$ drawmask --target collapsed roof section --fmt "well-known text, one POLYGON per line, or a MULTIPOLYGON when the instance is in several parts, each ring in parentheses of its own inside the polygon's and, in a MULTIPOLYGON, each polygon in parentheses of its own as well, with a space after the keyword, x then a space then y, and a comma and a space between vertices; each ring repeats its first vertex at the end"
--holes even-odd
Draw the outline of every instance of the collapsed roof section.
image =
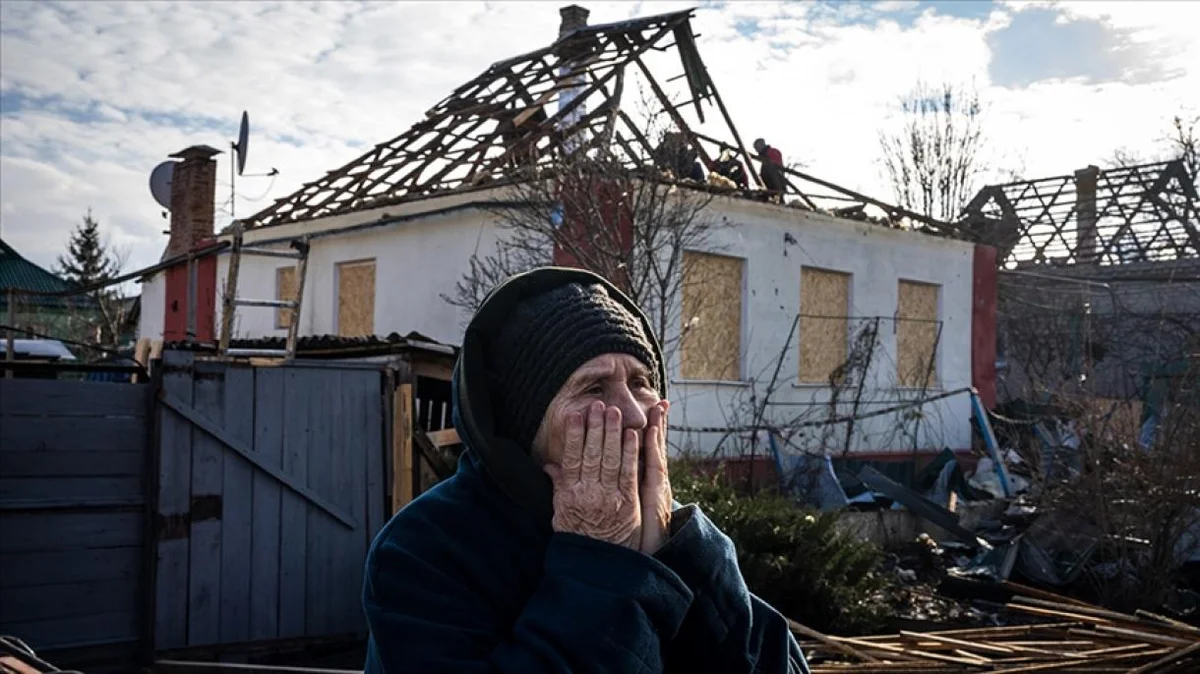
MULTIPOLYGON (((427 196, 529 179, 571 153, 602 151, 632 169, 651 164, 660 144, 632 107, 626 79, 640 78, 651 92, 649 117, 665 116, 673 134, 682 134, 710 173, 721 154, 740 159, 748 170, 746 187, 738 192, 758 192, 763 184, 743 138, 738 134, 697 50, 689 10, 600 25, 586 26, 586 10, 573 6, 561 10, 565 24, 557 41, 544 48, 496 63, 426 112, 408 131, 283 198, 245 221, 250 226, 269 226, 380 207, 427 196), (672 50, 678 54, 683 74, 666 80, 657 80, 647 63, 672 50), (696 132, 688 119, 706 124, 705 104, 724 140, 696 132), (686 83, 685 102, 672 101, 663 85, 681 79, 686 83)), ((784 169, 787 193, 810 209, 826 207, 842 214, 857 215, 870 203, 890 216, 920 217, 791 169, 784 169), (815 194, 820 187, 833 194, 815 194)))
POLYGON ((1189 176, 1183 161, 1177 160, 1101 170, 1093 165, 1069 175, 988 186, 981 190, 968 205, 958 226, 969 238, 997 247, 1001 264, 1008 268, 1041 265, 1113 265, 1200 257, 1200 208, 1194 176, 1189 176))

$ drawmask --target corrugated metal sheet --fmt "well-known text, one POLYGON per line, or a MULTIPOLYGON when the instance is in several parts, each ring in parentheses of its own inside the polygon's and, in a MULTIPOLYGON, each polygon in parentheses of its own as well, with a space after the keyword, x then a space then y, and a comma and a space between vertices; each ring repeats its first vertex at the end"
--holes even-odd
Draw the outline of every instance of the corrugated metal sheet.
MULTIPOLYGON (((450 355, 457 354, 457 347, 439 342, 414 331, 403 336, 393 332, 385 336, 346 337, 337 335, 315 335, 299 336, 296 352, 310 358, 328 357, 341 358, 393 354, 416 350, 423 350, 450 355)), ((284 350, 287 340, 282 337, 265 337, 252 339, 233 339, 230 343, 231 349, 274 350, 284 350)), ((171 342, 165 344, 165 350, 180 350, 200 353, 215 352, 215 345, 192 342, 171 342)))

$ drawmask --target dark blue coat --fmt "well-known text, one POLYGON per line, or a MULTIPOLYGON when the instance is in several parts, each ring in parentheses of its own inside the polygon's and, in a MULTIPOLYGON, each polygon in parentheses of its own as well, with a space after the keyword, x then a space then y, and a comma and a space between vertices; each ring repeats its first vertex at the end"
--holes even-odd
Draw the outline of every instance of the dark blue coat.
POLYGON ((454 377, 455 425, 467 446, 456 473, 404 508, 379 533, 367 558, 364 605, 371 632, 365 674, 520 674, 565 673, 808 674, 808 668, 784 618, 748 591, 738 569, 734 545, 694 504, 673 513, 671 538, 655 556, 584 537, 551 531, 551 485, 524 450, 491 433, 490 405, 483 390, 481 341, 516 298, 554 283, 598 280, 581 272, 542 272, 506 283, 489 297, 468 328, 454 377))

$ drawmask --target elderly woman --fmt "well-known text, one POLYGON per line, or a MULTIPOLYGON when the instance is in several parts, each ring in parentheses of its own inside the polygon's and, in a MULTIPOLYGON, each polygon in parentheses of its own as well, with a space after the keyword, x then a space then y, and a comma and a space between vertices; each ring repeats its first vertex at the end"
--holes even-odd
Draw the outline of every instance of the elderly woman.
POLYGON ((538 674, 551 672, 777 674, 809 672, 784 617, 748 591, 737 565, 734 545, 695 505, 680 507, 671 499, 665 440, 667 396, 664 360, 643 311, 596 274, 546 267, 510 278, 489 295, 468 326, 454 376, 454 421, 466 448, 456 474, 406 506, 378 534, 367 561, 364 602, 371 633, 365 673, 486 673, 538 674))

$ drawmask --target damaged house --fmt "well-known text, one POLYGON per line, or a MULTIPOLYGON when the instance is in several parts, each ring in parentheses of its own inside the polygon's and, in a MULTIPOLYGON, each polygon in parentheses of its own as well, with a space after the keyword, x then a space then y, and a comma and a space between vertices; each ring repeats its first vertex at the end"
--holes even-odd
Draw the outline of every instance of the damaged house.
POLYGON ((1102 169, 1092 165, 1071 174, 984 187, 967 207, 960 224, 971 238, 996 246, 999 258, 999 351, 998 398, 1007 406, 1040 402, 1057 395, 1085 401, 1091 415, 1105 417, 1128 441, 1138 438, 1145 445, 1154 424, 1168 406, 1200 404, 1194 393, 1200 345, 1200 210, 1196 181, 1183 160, 1102 169))
MULTIPOLYGON (((663 325, 673 389, 673 445, 735 456, 749 445, 869 456, 971 448, 972 389, 990 406, 993 398, 996 273, 994 248, 912 230, 926 219, 782 165, 764 171, 749 142, 735 127, 701 60, 687 11, 590 26, 586 8, 562 7, 560 34, 549 46, 493 64, 426 112, 411 128, 215 236, 211 213, 172 212, 172 241, 177 253, 205 254, 168 288, 168 271, 145 281, 141 335, 219 341, 231 283, 239 300, 259 300, 228 315, 233 338, 337 335, 349 338, 416 332, 443 343, 457 344, 471 310, 462 290, 473 281, 478 292, 513 252, 518 220, 535 221, 528 231, 546 235, 536 253, 544 263, 577 264, 607 231, 620 254, 666 268, 652 312, 663 325), (678 222, 666 223, 666 234, 638 254, 643 225, 629 204, 648 188, 662 201, 688 199, 699 205, 688 218, 706 221, 703 236, 685 237, 678 222), (561 168, 575 163, 620 167, 621 177, 602 175, 588 196, 605 195, 607 206, 583 207, 572 201, 561 168), (530 185, 550 185, 550 204, 531 198, 530 185), (652 109, 638 109, 639 90, 652 109)), ((211 147, 181 152, 173 189, 199 191, 180 203, 211 204, 216 167, 211 147)), ((616 264, 613 274, 650 274, 616 264)))

